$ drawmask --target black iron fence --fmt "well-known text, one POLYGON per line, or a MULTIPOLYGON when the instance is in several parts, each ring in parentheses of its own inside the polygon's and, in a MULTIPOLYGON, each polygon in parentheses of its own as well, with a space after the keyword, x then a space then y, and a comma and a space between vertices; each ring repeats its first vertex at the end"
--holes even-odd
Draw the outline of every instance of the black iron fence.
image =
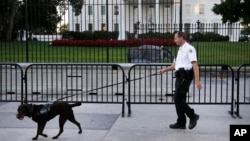
MULTIPOLYGON (((204 20, 192 16, 194 10, 190 9, 190 15, 185 15, 184 9, 188 9, 188 4, 183 8, 180 1, 164 0, 155 1, 143 0, 124 0, 119 1, 115 0, 85 0, 75 4, 70 0, 59 1, 61 2, 39 0, 35 1, 29 0, 17 1, 19 0, 5 0, 0 6, 0 15, 2 23, 0 26, 0 62, 25 62, 38 63, 43 62, 60 63, 125 63, 129 62, 128 53, 130 48, 146 45, 162 46, 176 56, 176 48, 173 39, 174 32, 181 30, 186 33, 190 42, 196 47, 200 63, 205 64, 228 64, 231 66, 238 66, 245 63, 250 63, 249 58, 250 54, 248 29, 238 23, 232 24, 222 24, 220 20, 209 20, 210 16, 203 15, 209 19, 204 20)), ((166 59, 162 59, 160 63, 171 62, 166 59)))

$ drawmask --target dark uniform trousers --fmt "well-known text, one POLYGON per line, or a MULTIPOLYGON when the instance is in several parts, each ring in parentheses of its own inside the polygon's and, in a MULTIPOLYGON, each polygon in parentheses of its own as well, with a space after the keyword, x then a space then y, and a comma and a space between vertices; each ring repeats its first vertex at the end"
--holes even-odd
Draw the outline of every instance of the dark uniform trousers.
POLYGON ((176 108, 177 116, 178 116, 177 121, 178 124, 184 126, 186 123, 186 118, 185 113, 190 119, 194 118, 194 110, 188 106, 188 105, 186 102, 186 96, 189 89, 190 84, 193 79, 193 70, 185 70, 182 68, 181 68, 175 72, 176 80, 175 85, 175 89, 174 100, 176 108))

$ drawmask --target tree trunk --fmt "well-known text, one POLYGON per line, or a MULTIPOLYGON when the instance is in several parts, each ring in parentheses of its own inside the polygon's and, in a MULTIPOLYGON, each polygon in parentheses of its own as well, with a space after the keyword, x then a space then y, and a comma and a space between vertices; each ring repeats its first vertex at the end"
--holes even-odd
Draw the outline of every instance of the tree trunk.
POLYGON ((11 10, 9 17, 9 19, 7 23, 8 23, 7 26, 6 36, 5 36, 7 41, 11 40, 13 28, 14 26, 14 19, 16 14, 17 8, 17 1, 19 0, 12 0, 10 1, 11 3, 11 7, 9 8, 11 8, 10 12, 11 10))

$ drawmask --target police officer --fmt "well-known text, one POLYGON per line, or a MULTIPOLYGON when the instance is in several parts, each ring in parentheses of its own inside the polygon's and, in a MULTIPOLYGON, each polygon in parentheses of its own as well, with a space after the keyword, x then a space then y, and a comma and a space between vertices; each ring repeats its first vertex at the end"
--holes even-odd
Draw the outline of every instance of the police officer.
POLYGON ((186 115, 190 120, 189 125, 189 129, 193 129, 196 125, 199 118, 199 115, 195 113, 194 109, 190 108, 188 104, 186 102, 186 95, 194 75, 196 87, 201 90, 202 86, 202 85, 199 79, 199 69, 197 61, 196 51, 195 48, 186 41, 186 37, 184 32, 177 32, 174 37, 174 40, 177 45, 180 46, 178 52, 175 62, 170 66, 162 69, 160 70, 160 74, 161 74, 168 71, 176 70, 175 75, 176 76, 175 89, 174 100, 177 114, 178 118, 177 117, 177 122, 173 124, 170 124, 170 128, 175 129, 186 129, 186 115))

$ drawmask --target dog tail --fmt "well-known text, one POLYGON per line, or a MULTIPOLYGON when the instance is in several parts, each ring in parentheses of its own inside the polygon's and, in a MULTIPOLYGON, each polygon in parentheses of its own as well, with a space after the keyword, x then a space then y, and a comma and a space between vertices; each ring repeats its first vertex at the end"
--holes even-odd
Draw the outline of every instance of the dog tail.
POLYGON ((71 108, 76 106, 80 106, 81 104, 81 102, 76 102, 78 103, 71 104, 71 108))

